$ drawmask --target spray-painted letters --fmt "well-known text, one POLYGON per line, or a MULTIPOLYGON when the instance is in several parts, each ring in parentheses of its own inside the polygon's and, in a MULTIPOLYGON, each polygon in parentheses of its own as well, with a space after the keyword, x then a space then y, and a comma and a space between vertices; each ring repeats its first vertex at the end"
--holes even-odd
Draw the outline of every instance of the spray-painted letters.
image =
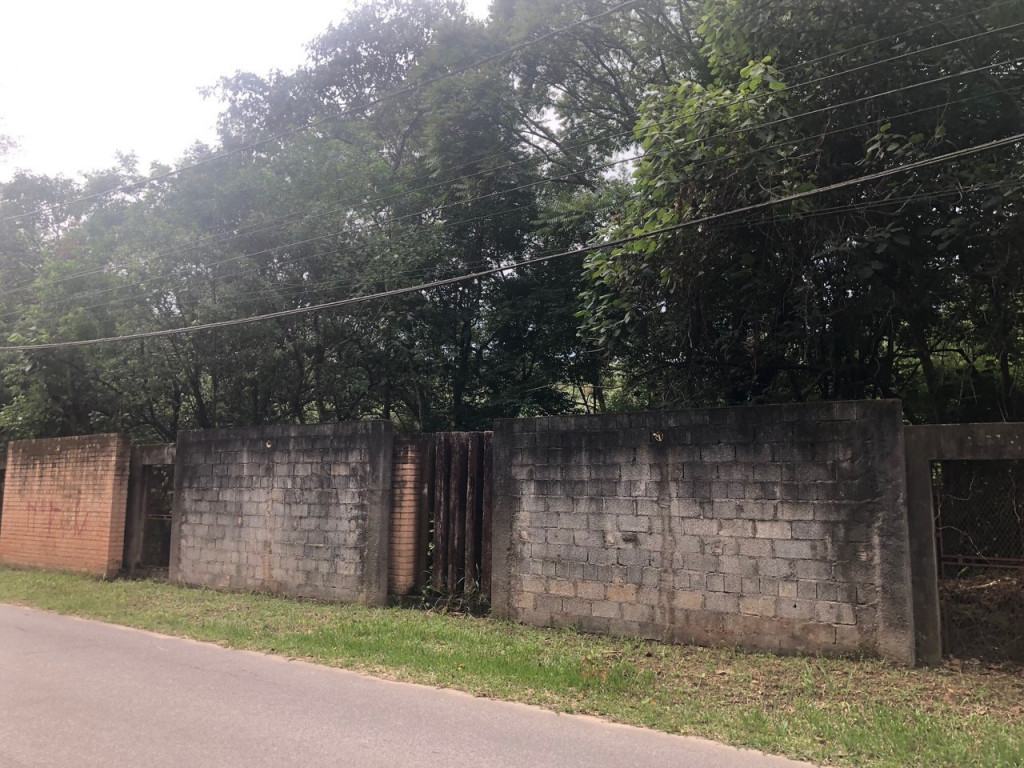
POLYGON ((78 509, 66 510, 50 502, 37 504, 29 502, 28 509, 34 527, 38 530, 45 529, 47 536, 70 536, 76 538, 81 537, 88 525, 90 514, 89 510, 82 511, 78 509))

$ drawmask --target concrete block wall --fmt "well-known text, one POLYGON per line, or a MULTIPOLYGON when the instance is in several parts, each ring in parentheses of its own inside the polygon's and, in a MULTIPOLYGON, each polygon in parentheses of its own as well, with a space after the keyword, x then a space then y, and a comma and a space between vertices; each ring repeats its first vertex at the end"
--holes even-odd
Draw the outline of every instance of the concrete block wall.
POLYGON ((417 568, 421 566, 419 553, 421 532, 420 527, 420 507, 423 491, 423 466, 426 456, 425 444, 421 436, 405 436, 395 437, 392 467, 392 503, 390 524, 389 591, 390 595, 406 595, 415 589, 418 575, 417 568))
POLYGON ((391 423, 379 421, 311 426, 285 426, 181 432, 177 440, 170 577, 173 582, 206 587, 273 592, 297 596, 379 605, 386 603, 393 433, 391 423))
POLYGON ((130 446, 127 436, 110 434, 12 442, 8 447, 2 513, 0 517, 0 562, 61 570, 79 571, 105 577, 114 577, 121 566, 129 469, 130 446))
POLYGON ((492 604, 496 614, 539 626, 575 625, 587 631, 642 636, 676 642, 732 645, 783 652, 836 653, 868 651, 912 665, 914 659, 901 409, 894 401, 710 409, 585 417, 558 417, 499 421, 494 430, 495 480, 492 604))

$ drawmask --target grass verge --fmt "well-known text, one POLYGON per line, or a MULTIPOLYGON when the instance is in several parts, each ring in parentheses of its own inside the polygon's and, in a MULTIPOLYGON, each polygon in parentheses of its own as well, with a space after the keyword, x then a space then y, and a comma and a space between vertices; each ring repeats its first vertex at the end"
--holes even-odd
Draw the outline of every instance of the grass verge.
POLYGON ((620 722, 702 737, 813 762, 839 766, 1024 766, 1024 669, 951 662, 940 668, 910 670, 875 660, 794 658, 585 635, 570 631, 541 630, 495 620, 400 609, 371 609, 265 596, 185 589, 163 583, 131 581, 102 582, 81 576, 0 568, 0 600, 224 645, 300 658, 389 678, 457 689, 477 695, 535 704, 564 712, 587 713, 620 722))

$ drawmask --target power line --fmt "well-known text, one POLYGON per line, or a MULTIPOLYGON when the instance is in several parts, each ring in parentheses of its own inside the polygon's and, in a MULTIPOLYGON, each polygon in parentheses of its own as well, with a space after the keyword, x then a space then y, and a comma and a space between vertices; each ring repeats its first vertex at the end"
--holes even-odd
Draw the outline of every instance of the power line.
POLYGON ((513 264, 485 269, 476 272, 407 287, 270 313, 185 327, 90 339, 29 345, 13 345, 0 347, 0 352, 48 350, 88 346, 105 343, 175 336, 237 326, 334 309, 344 306, 419 292, 477 279, 569 256, 580 255, 625 245, 639 240, 706 224, 733 216, 752 212, 869 182, 881 180, 899 174, 977 154, 1024 141, 1024 132, 982 144, 830 185, 754 204, 603 243, 533 258, 513 264))
MULTIPOLYGON (((848 211, 863 210, 903 204, 909 202, 917 202, 947 198, 962 198, 967 194, 972 194, 999 189, 1004 189, 1015 186, 1024 188, 1024 179, 1012 180, 965 187, 958 186, 924 194, 917 193, 896 197, 888 197, 878 200, 861 202, 823 208, 816 208, 810 211, 800 211, 788 213, 781 216, 774 215, 738 222, 731 222, 722 229, 735 229, 740 226, 748 226, 769 224, 832 215, 848 211)), ((599 349, 574 351, 573 356, 583 356, 604 353, 599 349)), ((370 312, 364 311, 360 317, 352 317, 355 321, 368 319, 370 312)), ((377 309, 375 317, 379 317, 386 304, 382 302, 377 309)), ((614 389, 618 387, 604 385, 604 389, 614 389)), ((344 342, 334 342, 333 346, 344 342)), ((953 204, 959 206, 959 200, 953 204)))
MULTIPOLYGON (((811 80, 795 84, 786 88, 784 92, 788 93, 835 78, 918 55, 985 36, 1005 32, 1024 25, 1023 21, 995 29, 987 30, 930 46, 926 48, 907 51, 900 54, 845 70, 818 77, 811 80)), ((511 163, 492 169, 487 169, 445 180, 441 180, 425 186, 403 192, 376 198, 362 203, 364 205, 369 205, 387 202, 407 195, 445 185, 452 184, 487 173, 492 173, 536 161, 532 157, 516 163, 511 163)), ((969 13, 960 16, 929 23, 900 33, 896 33, 879 41, 870 41, 853 48, 827 55, 780 70, 782 72, 810 65, 831 58, 846 55, 852 51, 887 40, 911 33, 918 30, 941 24, 945 24, 962 19, 973 14, 969 13)), ((240 233, 216 235, 205 239, 195 244, 185 244, 163 253, 170 255, 178 253, 185 249, 199 245, 212 245, 221 244, 240 237, 246 237, 279 228, 275 226, 265 226, 260 228, 248 230, 240 233)), ((285 226, 290 223, 296 223, 295 217, 299 217, 296 221, 304 221, 314 218, 320 218, 345 211, 345 207, 341 206, 322 213, 304 215, 299 211, 270 220, 282 222, 280 226, 285 226)), ((573 177, 582 173, 587 173, 622 164, 636 158, 634 157, 594 166, 588 168, 578 169, 554 178, 558 180, 573 177)), ((48 281, 42 285, 56 284, 80 276, 100 273, 105 269, 93 269, 48 281)), ((79 202, 115 192, 121 190, 126 190, 147 182, 143 180, 123 187, 65 203, 63 205, 79 202)), ((410 86, 407 90, 413 90, 424 87, 432 83, 458 73, 460 73, 456 70, 428 81, 410 86)), ((624 3, 602 13, 576 23, 577 26, 615 12, 630 3, 624 3)), ((30 282, 4 292, 0 292, 0 297, 14 293, 29 287, 41 287, 38 283, 30 282)), ((33 212, 20 214, 0 220, 0 222, 8 221, 59 207, 55 205, 40 209, 33 212)), ((306 130, 310 125, 305 128, 297 129, 262 141, 264 143, 291 135, 306 130)), ((533 184, 511 190, 499 191, 490 194, 495 196, 545 183, 549 180, 541 180, 533 184)), ((768 123, 743 128, 735 133, 755 129, 759 127, 768 127, 777 123, 768 123)), ((753 93, 741 99, 738 103, 743 103, 759 97, 760 93, 753 93)), ((570 25, 564 28, 548 33, 548 37, 571 29, 575 25, 570 25)), ((543 37, 520 44, 518 49, 531 45, 544 39, 543 37)), ((481 162, 508 154, 508 152, 502 152, 474 162, 481 162)), ((450 206, 470 204, 473 200, 453 202, 450 206)), ((984 10, 991 10, 1010 1, 995 3, 984 10)), ((824 109, 838 108, 849 105, 857 101, 835 105, 824 109)), ((699 114, 705 114, 715 111, 716 107, 700 110, 699 114)), ((952 76, 960 76, 982 70, 978 68, 952 76)), ((890 95, 904 89, 895 89, 877 96, 890 95)), ((574 148, 589 145, 588 141, 567 147, 574 148)), ((513 48, 506 51, 494 54, 493 58, 508 54, 513 48)), ((424 212, 406 214, 407 217, 414 217, 424 212)), ((481 64, 478 62, 463 69, 470 69, 481 64)), ((247 257, 244 255, 223 261, 229 261, 247 257)), ((931 80, 920 85, 934 84, 937 80, 931 80)), ((380 98, 379 102, 391 97, 390 94, 380 98)), ((460 166, 456 166, 456 170, 471 164, 467 163, 460 166)), ((620 136, 625 134, 610 134, 610 137, 620 136)), ((345 203, 350 204, 360 201, 350 200, 345 203)), ((240 148, 231 152, 240 151, 245 148, 240 148)), ((560 150, 562 154, 566 154, 565 150, 560 150)), ((328 119, 336 119, 339 115, 328 119)), ((217 158, 209 158, 206 162, 217 158)), ((178 169, 179 172, 188 168, 178 169)), ((420 178, 429 178, 428 175, 420 178)), ((276 247, 289 247, 285 245, 276 247)), ((655 121, 654 125, 660 124, 655 121)))
MULTIPOLYGON (((303 132, 323 123, 335 120, 349 113, 363 110, 394 97, 415 91, 452 76, 460 74, 521 50, 572 29, 617 12, 637 0, 629 0, 608 10, 553 31, 532 40, 524 42, 463 67, 385 95, 357 107, 351 107, 336 115, 316 121, 307 126, 299 127, 230 151, 203 160, 190 166, 179 168, 172 171, 98 193, 0 219, 0 223, 53 210, 65 206, 94 199, 143 186, 153 181, 164 179, 234 154, 270 143, 303 132)), ((1005 32, 1024 25, 1023 21, 996 29, 988 30, 901 54, 846 70, 821 76, 812 80, 790 86, 786 90, 790 92, 837 77, 877 66, 993 34, 1005 32)), ((781 69, 780 73, 807 66, 836 57, 841 57, 857 50, 937 25, 946 24, 971 16, 974 12, 931 22, 876 40, 870 41, 843 51, 839 51, 781 69)), ((521 164, 513 163, 498 168, 441 181, 412 191, 419 191, 473 177, 482 173, 497 171, 521 164)), ((979 10, 989 11, 1014 0, 1004 0, 979 10)), ((284 219, 300 216, 300 221, 309 217, 296 212, 279 218, 284 219)), ((253 232, 225 235, 225 239, 246 236, 253 232)), ((597 137, 599 139, 625 135, 621 132, 597 137)), ((337 212, 342 209, 336 209, 315 216, 322 216, 337 212)), ((499 157, 505 153, 498 153, 490 157, 499 157)), ((206 239, 222 242, 215 237, 206 239)), ((586 146, 587 142, 572 147, 586 146)), ((586 172, 586 168, 575 173, 586 172)), ((754 98, 756 93, 746 99, 754 98)), ((527 162, 533 162, 531 157, 527 162)), ((488 158, 475 162, 482 162, 488 158)))
MULTIPOLYGON (((458 201, 438 207, 434 206, 415 212, 389 218, 385 221, 336 231, 235 256, 204 266, 209 267, 270 254, 280 250, 299 247, 355 231, 363 231, 450 208, 474 203, 489 196, 484 195, 464 201, 458 201)), ((872 125, 881 118, 795 139, 785 139, 771 144, 761 145, 746 152, 724 155, 693 164, 694 168, 728 162, 778 147, 810 141, 872 125)), ((55 308, 67 305, 78 299, 89 298, 143 286, 161 278, 170 277, 174 273, 166 273, 130 284, 113 286, 96 290, 80 292, 60 300, 36 306, 40 308, 55 308)), ((894 115, 887 115, 884 119, 893 120, 934 109, 945 109, 952 105, 981 98, 977 96, 925 107, 894 115)), ((726 135, 754 130, 764 126, 797 119, 822 110, 813 110, 810 112, 793 115, 778 121, 747 126, 718 134, 726 135)), ((501 209, 478 216, 446 222, 455 227, 507 214, 509 209, 501 209)), ((274 265, 278 268, 291 267, 311 259, 326 256, 325 252, 320 251, 286 260, 274 265)), ((217 276, 216 280, 224 280, 247 275, 259 276, 259 266, 217 276)), ((319 286, 296 286, 297 291, 320 291, 345 285, 359 284, 360 280, 341 284, 335 283, 319 286)), ((544 179, 525 185, 500 191, 501 195, 574 175, 566 174, 559 177, 544 179)), ((596 170, 640 159, 639 155, 595 166, 596 170)), ((92 309, 100 306, 109 307, 109 303, 85 305, 80 309, 92 309)), ((18 311, 0 314, 0 319, 16 316, 18 311)), ((896 90, 912 89, 919 84, 912 84, 896 90)), ((121 303, 132 301, 132 297, 126 296, 121 303)), ((687 141, 681 147, 701 141, 687 141)), ((846 102, 835 107, 845 106, 852 102, 846 102)), ((856 100, 871 99, 871 95, 856 100)), ((429 269, 417 270, 425 274, 429 269)), ((1009 89, 1015 91, 1024 86, 1009 89)), ((258 294, 251 292, 242 296, 258 294)), ((489 193, 493 196, 500 193, 489 193)))
MULTIPOLYGON (((787 94, 834 78, 851 74, 871 68, 994 34, 999 34, 1023 26, 1023 21, 995 29, 987 30, 930 46, 926 48, 909 51, 894 56, 791 85, 784 88, 787 94)), ((530 157, 520 161, 443 180, 409 190, 366 201, 365 206, 385 202, 416 192, 423 191, 534 162, 534 158, 530 157)), ((934 22, 875 41, 794 65, 778 70, 784 72, 805 67, 833 57, 841 57, 855 50, 889 40, 920 29, 961 19, 972 14, 967 14, 934 22)), ((512 151, 505 151, 456 166, 452 170, 456 170, 510 154, 512 151)), ((574 170, 558 178, 563 178, 605 168, 608 164, 574 170)), ((345 208, 337 207, 326 212, 301 216, 300 221, 311 217, 316 218, 340 212, 345 208)), ((623 132, 616 132, 598 136, 594 140, 620 137, 633 133, 633 129, 623 132)), ((567 149, 575 149, 590 145, 592 140, 569 145, 567 149)), ((264 228, 233 235, 239 237, 268 231, 264 228)), ((752 94, 736 103, 743 103, 755 98, 761 94, 752 94)), ((1004 0, 985 9, 990 10, 1012 0, 1004 0)), ((699 115, 715 111, 716 107, 698 111, 699 115)), ((289 218, 302 214, 296 212, 280 218, 289 218)), ((429 175, 412 180, 429 179, 429 175)), ((565 149, 559 149, 560 154, 566 155, 565 149)), ((739 86, 740 81, 729 87, 739 86)))
MULTIPOLYGON (((465 206, 573 177, 581 173, 598 171, 642 159, 643 155, 634 155, 554 177, 548 177, 524 184, 495 191, 474 197, 391 217, 382 222, 336 230, 301 240, 277 245, 224 259, 205 266, 214 266, 270 254, 285 249, 303 246, 355 231, 367 231, 373 228, 465 206)), ((1018 63, 1024 60, 1020 58, 974 68, 902 86, 879 93, 869 94, 842 102, 773 120, 718 132, 717 136, 735 135, 775 126, 906 91, 1018 63)), ((872 120, 860 124, 797 139, 790 139, 758 147, 746 153, 726 155, 696 164, 696 167, 719 162, 729 162, 743 156, 780 146, 811 140, 869 125, 878 121, 872 120)), ((166 274, 144 279, 130 286, 118 286, 79 293, 48 306, 59 306, 80 298, 99 295, 142 285, 174 274, 166 274)), ((891 120, 980 98, 976 96, 885 117, 891 120)), ((467 223, 504 214, 508 210, 498 210, 479 217, 451 223, 458 224, 467 223)), ((283 262, 280 266, 293 265, 322 254, 316 253, 283 262)), ((707 139, 699 138, 680 143, 677 149, 699 143, 707 139)), ((403 195, 398 194, 372 200, 367 203, 390 201, 403 195)), ((77 276, 101 273, 104 269, 96 269, 81 273, 77 276)), ((42 285, 52 284, 76 277, 68 276, 42 285)), ((249 270, 221 277, 231 277, 246 274, 249 270)), ((299 219, 301 221, 329 214, 319 214, 299 219)), ((17 313, 0 314, 0 319, 17 313)), ((266 230, 257 230, 246 234, 256 234, 266 230)))

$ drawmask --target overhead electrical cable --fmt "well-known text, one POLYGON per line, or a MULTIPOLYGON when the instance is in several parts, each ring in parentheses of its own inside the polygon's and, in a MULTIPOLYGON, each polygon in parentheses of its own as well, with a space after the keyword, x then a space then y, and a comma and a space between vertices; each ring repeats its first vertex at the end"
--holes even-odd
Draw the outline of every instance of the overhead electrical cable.
MULTIPOLYGON (((242 260, 265 256, 284 250, 308 245, 352 232, 369 231, 400 221, 436 213, 441 210, 470 204, 500 194, 506 194, 572 176, 572 174, 539 180, 529 184, 440 206, 432 206, 419 211, 388 218, 383 221, 348 227, 297 241, 276 245, 202 265, 208 268, 242 260)), ((761 145, 746 152, 722 155, 692 164, 694 169, 720 163, 729 163, 741 158, 775 148, 810 141, 872 125, 883 120, 891 120, 976 99, 982 96, 974 96, 884 117, 795 139, 784 139, 771 144, 761 145)), ((146 278, 134 283, 78 292, 68 297, 36 306, 47 308, 60 308, 82 299, 91 300, 105 294, 143 287, 163 278, 173 277, 173 272, 146 278)), ((445 220, 446 225, 454 226, 463 225, 508 214, 508 209, 500 209, 466 219, 445 220)), ((326 255, 322 250, 313 253, 279 261, 272 266, 280 270, 326 255)), ((779 121, 756 124, 724 132, 718 135, 746 132, 816 113, 812 111, 787 117, 779 121)), ((243 270, 214 276, 219 281, 247 275, 258 276, 262 267, 254 266, 243 270)), ((594 166, 591 170, 611 167, 641 159, 641 154, 594 166)), ((110 305, 105 302, 101 304, 84 305, 78 308, 87 309, 110 305)), ((0 319, 16 316, 18 311, 0 314, 0 319)), ((127 295, 121 302, 129 302, 134 299, 127 295)), ((681 147, 701 140, 684 142, 681 147)), ((316 287, 305 285, 303 291, 316 287)), ((1023 85, 1009 90, 1019 90, 1023 85)))
MULTIPOLYGON (((350 107, 337 114, 290 130, 174 170, 105 191, 6 217, 0 219, 0 223, 54 210, 58 208, 141 187, 151 182, 164 179, 223 158, 304 132, 323 123, 333 121, 353 112, 358 112, 393 98, 424 88, 449 77, 456 76, 598 19, 616 13, 637 1, 629 0, 608 10, 511 47, 468 65, 395 91, 356 107, 350 107)), ((1001 33, 1024 25, 1023 21, 980 32, 920 49, 905 52, 891 57, 819 77, 787 88, 789 92, 837 77, 986 36, 1001 33)), ((780 69, 781 73, 801 68, 833 58, 845 56, 854 51, 900 37, 933 26, 950 23, 1009 3, 1015 0, 1004 0, 977 11, 932 22, 852 47, 780 69)), ((619 132, 594 139, 618 137, 629 132, 619 132)), ((499 153, 491 157, 498 157, 505 153, 499 153)), ((301 215, 297 212, 286 216, 301 215)))
MULTIPOLYGON (((494 173, 534 162, 534 158, 527 158, 521 161, 483 170, 449 179, 440 180, 424 186, 366 201, 356 200, 345 201, 342 206, 323 212, 312 214, 299 211, 281 216, 264 223, 268 224, 274 221, 281 221, 280 225, 266 226, 241 232, 224 233, 206 238, 195 244, 184 244, 165 252, 169 255, 178 253, 191 247, 204 244, 220 244, 238 238, 269 231, 298 222, 333 215, 348 210, 345 206, 354 204, 369 205, 392 201, 409 194, 455 183, 489 173, 494 173)), ((928 47, 905 52, 883 59, 867 63, 853 68, 832 73, 786 87, 784 92, 788 93, 838 77, 919 55, 993 34, 1001 33, 1024 26, 1024 22, 1018 22, 995 29, 985 30, 952 40, 938 43, 928 47)), ((805 67, 835 57, 841 57, 855 50, 917 31, 938 24, 946 24, 964 18, 972 14, 965 14, 960 16, 929 23, 879 40, 867 42, 855 47, 823 56, 806 62, 801 62, 779 70, 783 72, 805 67)), ((37 288, 43 285, 55 284, 81 276, 103 272, 107 268, 98 268, 60 277, 42 284, 31 282, 27 282, 20 286, 0 292, 0 297, 33 287, 37 288)), ((555 178, 560 179, 571 178, 578 175, 629 162, 628 158, 596 166, 572 171, 555 178)), ((125 190, 147 182, 143 180, 117 189, 110 190, 90 196, 70 201, 61 205, 66 205, 125 190)), ((630 0, 630 3, 623 3, 602 13, 576 23, 578 25, 594 20, 608 14, 612 13, 637 0, 630 0)), ((7 221, 54 209, 60 206, 48 206, 32 212, 20 214, 1 219, 0 222, 7 221)), ((456 71, 410 87, 406 90, 424 87, 444 78, 461 72, 456 71)), ((296 129, 276 137, 281 138, 306 130, 308 126, 300 129, 296 129)), ((509 152, 502 152, 474 162, 475 163, 507 155, 509 152)), ((541 37, 521 44, 517 50, 545 39, 541 37)), ((756 98, 762 94, 753 93, 736 103, 742 103, 756 98)), ((554 35, 571 29, 573 24, 559 30, 547 34, 554 35)), ((589 145, 590 142, 582 142, 575 145, 570 145, 566 148, 576 148, 589 145)), ((607 135, 603 138, 624 136, 628 131, 607 135)), ((1003 2, 994 4, 983 10, 989 10, 1007 3, 1003 2)), ((698 112, 704 114, 714 111, 718 107, 713 107, 698 112)), ((506 54, 513 49, 508 49, 508 51, 494 55, 496 58, 506 54)), ((474 65, 467 65, 466 70, 483 64, 478 63, 474 65)), ((464 167, 473 163, 467 163, 460 166, 456 166, 454 170, 464 167)), ((750 130, 759 126, 752 126, 742 130, 750 130)), ((936 81, 928 81, 922 85, 932 84, 936 81)), ((894 90, 880 95, 891 95, 894 90)), ((412 181, 429 178, 428 175, 412 181)), ((835 107, 847 106, 848 104, 839 104, 835 107)), ((383 96, 380 101, 391 97, 383 96)), ((541 184, 546 182, 543 180, 535 183, 541 184)), ((970 74, 970 70, 960 74, 970 74)), ((981 71, 978 67, 975 71, 981 71)), ((271 141, 273 138, 263 141, 271 141)), ((651 125, 660 124, 656 122, 651 125)))
POLYGON ((884 179, 899 174, 977 154, 1024 141, 1024 133, 1018 133, 1004 138, 829 185, 718 213, 607 242, 524 260, 520 262, 411 286, 281 311, 183 327, 80 340, 34 344, 0 346, 0 352, 52 350, 87 346, 108 343, 174 336, 256 323, 269 320, 313 313, 395 296, 426 291, 453 284, 474 280, 573 255, 581 255, 624 245, 643 239, 703 225, 738 215, 744 214, 870 182, 884 179))
MULTIPOLYGON (((303 239, 233 256, 204 266, 210 267, 271 254, 282 250, 303 246, 353 232, 368 231, 387 225, 469 205, 558 181, 570 179, 582 173, 595 172, 643 159, 643 154, 637 154, 552 177, 548 177, 513 187, 494 191, 473 197, 386 218, 384 221, 348 227, 303 239)), ((1018 64, 1024 61, 1023 57, 945 75, 878 93, 869 94, 842 102, 772 120, 718 132, 716 136, 736 135, 769 128, 876 99, 1005 66, 1018 64)), ((871 125, 882 120, 891 120, 972 100, 982 96, 975 96, 905 112, 822 133, 760 146, 745 153, 725 155, 696 163, 694 167, 720 162, 730 162, 740 157, 777 147, 811 140, 871 125)), ((82 292, 61 300, 54 306, 60 306, 78 298, 86 298, 142 285, 173 275, 166 274, 143 279, 129 286, 118 286, 82 292)), ((282 262, 279 266, 297 263, 320 255, 315 253, 282 262)), ((677 145, 679 149, 704 142, 706 138, 690 139, 677 145)), ((508 211, 499 210, 466 221, 473 221, 497 216, 508 211)), ((390 201, 402 195, 394 195, 370 200, 366 204, 390 201)), ((95 269, 85 274, 99 274, 107 269, 95 269)), ((0 318, 9 317, 14 313, 6 313, 0 318)), ((223 277, 229 277, 244 273, 234 273, 223 277)), ((455 221, 448 223, 457 224, 466 222, 455 221)), ((66 278, 58 278, 56 283, 66 278)))

